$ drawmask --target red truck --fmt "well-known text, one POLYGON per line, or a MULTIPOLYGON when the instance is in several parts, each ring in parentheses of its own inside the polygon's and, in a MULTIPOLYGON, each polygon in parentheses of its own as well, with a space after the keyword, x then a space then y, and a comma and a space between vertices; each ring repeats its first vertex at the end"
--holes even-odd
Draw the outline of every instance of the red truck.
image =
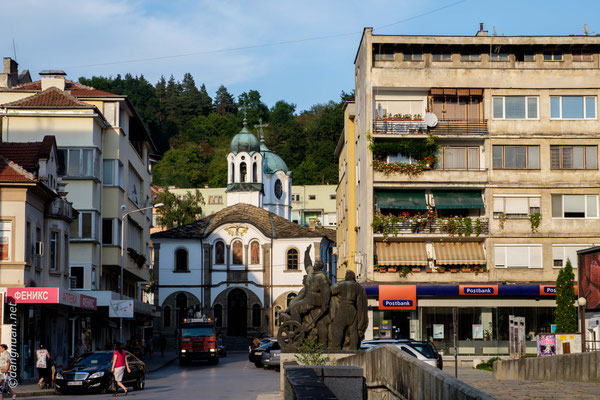
POLYGON ((217 364, 219 360, 215 326, 214 322, 209 318, 188 318, 181 324, 179 339, 179 359, 180 365, 185 365, 195 360, 205 360, 212 364, 217 364))

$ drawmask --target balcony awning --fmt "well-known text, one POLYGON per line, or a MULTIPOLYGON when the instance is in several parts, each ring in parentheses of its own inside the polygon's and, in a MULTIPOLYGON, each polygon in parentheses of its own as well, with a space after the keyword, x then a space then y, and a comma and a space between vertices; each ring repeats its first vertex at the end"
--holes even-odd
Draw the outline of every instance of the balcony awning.
POLYGON ((424 191, 377 191, 375 195, 378 209, 392 209, 415 210, 427 210, 427 205, 424 191))
POLYGON ((479 191, 433 191, 436 209, 461 209, 484 208, 481 192, 479 191))
POLYGON ((451 95, 466 96, 483 96, 483 89, 479 88, 430 88, 430 95, 451 95))
POLYGON ((436 263, 438 265, 479 265, 486 264, 486 260, 482 242, 447 242, 445 243, 433 243, 434 247, 436 263))
POLYGON ((421 266, 425 266, 428 264, 425 243, 419 242, 376 242, 377 259, 378 265, 398 265, 403 266, 408 265, 421 266))

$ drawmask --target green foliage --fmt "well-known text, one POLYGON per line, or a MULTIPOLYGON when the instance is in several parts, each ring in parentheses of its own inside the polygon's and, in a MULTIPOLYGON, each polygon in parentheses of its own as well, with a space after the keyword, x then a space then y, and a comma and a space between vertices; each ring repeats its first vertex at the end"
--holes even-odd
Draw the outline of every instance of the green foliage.
POLYGON ((166 190, 160 193, 156 196, 155 203, 163 203, 164 205, 156 210, 158 215, 157 224, 162 227, 170 229, 176 226, 182 226, 193 222, 200 218, 204 201, 202 196, 198 189, 193 192, 188 191, 182 198, 178 198, 175 194, 166 190))
POLYGON ((211 150, 208 146, 190 143, 168 150, 161 161, 155 166, 153 171, 155 184, 163 186, 173 185, 186 188, 193 187, 199 187, 210 178, 211 172, 208 167, 211 157, 211 150))
POLYGON ((439 147, 437 144, 434 136, 430 136, 423 139, 415 138, 391 141, 373 141, 369 147, 373 153, 373 157, 377 159, 383 159, 390 155, 394 156, 399 154, 405 157, 411 157, 417 160, 422 160, 428 157, 434 157, 439 147))
POLYGON ((556 332, 561 333, 573 333, 577 332, 578 327, 576 306, 574 305, 575 299, 576 301, 574 286, 574 275, 570 259, 567 260, 566 266, 560 270, 556 282, 556 295, 555 299, 556 303, 556 307, 554 311, 554 315, 556 326, 556 332))
POLYGON ((532 233, 536 233, 540 225, 541 221, 541 215, 539 212, 535 212, 537 213, 530 214, 529 219, 532 233))
POLYGON ((324 365, 330 361, 330 356, 323 356, 324 350, 320 344, 318 343, 318 339, 316 335, 309 335, 309 336, 301 340, 297 348, 297 351, 295 355, 296 359, 303 365, 324 365))
POLYGON ((500 360, 500 358, 498 357, 493 357, 484 362, 483 362, 475 366, 477 367, 474 368, 482 370, 491 371, 493 370, 493 363, 498 360, 500 360))

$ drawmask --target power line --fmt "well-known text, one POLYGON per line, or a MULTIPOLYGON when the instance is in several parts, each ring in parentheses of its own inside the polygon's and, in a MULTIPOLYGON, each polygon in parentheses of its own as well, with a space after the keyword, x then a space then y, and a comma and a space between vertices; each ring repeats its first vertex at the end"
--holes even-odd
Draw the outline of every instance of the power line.
MULTIPOLYGON (((244 50, 255 49, 307 42, 321 40, 330 39, 354 35, 363 33, 360 31, 351 32, 299 39, 252 45, 212 50, 200 51, 171 55, 142 58, 128 60, 71 66, 64 67, 67 69, 71 69, 123 64, 140 62, 161 60, 186 57, 198 55, 205 55, 223 53, 244 50)), ((407 18, 385 25, 373 29, 382 29, 426 16, 457 5, 468 0, 460 0, 453 3, 407 18)))

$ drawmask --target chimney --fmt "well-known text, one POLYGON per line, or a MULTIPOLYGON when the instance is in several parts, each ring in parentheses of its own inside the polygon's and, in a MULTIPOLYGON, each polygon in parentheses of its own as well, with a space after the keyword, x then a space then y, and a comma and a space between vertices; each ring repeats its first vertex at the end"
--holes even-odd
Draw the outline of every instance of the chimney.
POLYGON ((488 31, 486 30, 484 30, 484 23, 480 23, 480 28, 478 32, 477 31, 476 36, 488 36, 488 31))
POLYGON ((5 57, 3 60, 3 70, 0 74, 0 88, 8 88, 14 86, 18 84, 18 63, 9 57, 5 57))
POLYGON ((61 70, 44 70, 39 73, 41 77, 41 87, 42 91, 50 88, 55 87, 63 91, 65 90, 65 79, 66 73, 61 70))
POLYGON ((310 218, 312 219, 309 219, 309 226, 308 226, 311 231, 314 231, 316 226, 316 220, 314 218, 310 218))

